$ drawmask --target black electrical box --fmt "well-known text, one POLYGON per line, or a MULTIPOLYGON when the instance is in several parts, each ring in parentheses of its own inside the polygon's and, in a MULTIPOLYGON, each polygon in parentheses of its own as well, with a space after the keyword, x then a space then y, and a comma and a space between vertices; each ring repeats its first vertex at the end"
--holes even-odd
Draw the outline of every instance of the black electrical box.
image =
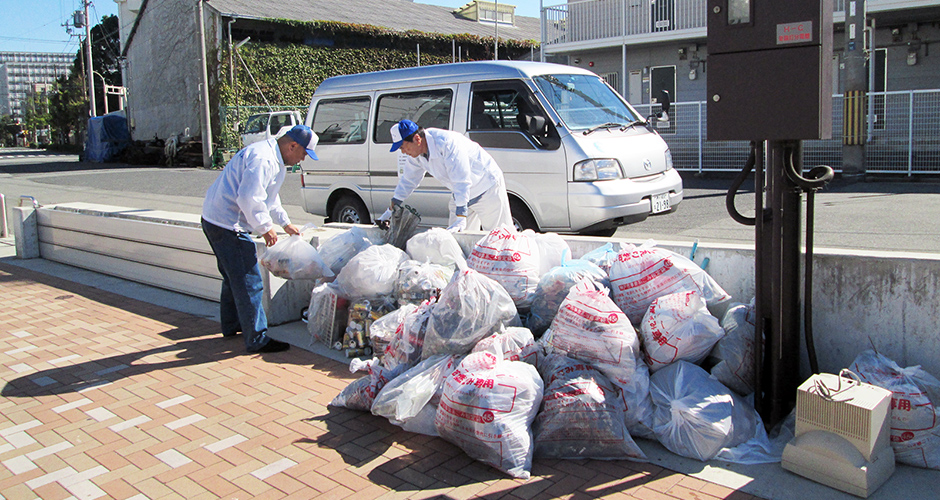
POLYGON ((830 139, 832 132, 832 83, 833 0, 708 0, 707 61, 707 140, 793 140, 830 139))

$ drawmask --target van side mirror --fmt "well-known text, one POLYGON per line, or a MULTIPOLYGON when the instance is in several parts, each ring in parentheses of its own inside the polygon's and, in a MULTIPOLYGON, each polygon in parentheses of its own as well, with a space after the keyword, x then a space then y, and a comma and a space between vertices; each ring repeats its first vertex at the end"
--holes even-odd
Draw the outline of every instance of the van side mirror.
POLYGON ((543 137, 547 135, 546 124, 546 120, 544 116, 538 115, 533 115, 528 117, 528 131, 532 136, 539 137, 543 137))

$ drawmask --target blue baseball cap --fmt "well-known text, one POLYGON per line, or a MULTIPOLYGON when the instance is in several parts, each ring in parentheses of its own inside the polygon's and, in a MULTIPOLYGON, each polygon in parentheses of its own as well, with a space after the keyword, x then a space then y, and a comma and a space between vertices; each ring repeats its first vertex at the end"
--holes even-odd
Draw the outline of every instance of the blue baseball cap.
POLYGON ((314 149, 318 143, 318 136, 308 127, 302 124, 298 124, 290 129, 285 135, 286 135, 299 144, 304 147, 308 155, 315 160, 319 160, 314 151, 314 149))
POLYGON ((411 136, 418 131, 419 127, 415 122, 406 119, 399 122, 391 127, 391 136, 393 141, 390 152, 396 152, 401 146, 403 141, 411 136))

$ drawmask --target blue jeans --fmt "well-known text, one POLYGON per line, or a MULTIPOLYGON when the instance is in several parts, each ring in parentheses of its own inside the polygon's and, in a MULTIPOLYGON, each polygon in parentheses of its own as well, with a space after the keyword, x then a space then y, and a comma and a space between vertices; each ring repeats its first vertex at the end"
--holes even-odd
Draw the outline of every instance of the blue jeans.
POLYGON ((249 352, 256 352, 271 340, 266 334, 268 327, 267 319, 262 304, 263 284, 257 259, 255 244, 248 233, 235 231, 223 228, 202 220, 202 229, 217 259, 218 267, 222 277, 220 301, 220 316, 222 333, 226 336, 235 335, 237 331, 242 331, 246 348, 249 352))

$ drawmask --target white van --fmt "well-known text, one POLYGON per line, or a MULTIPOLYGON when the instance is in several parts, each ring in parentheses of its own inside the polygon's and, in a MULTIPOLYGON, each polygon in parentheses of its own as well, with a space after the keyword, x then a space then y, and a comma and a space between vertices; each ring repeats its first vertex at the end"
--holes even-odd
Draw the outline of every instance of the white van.
POLYGON ((246 120, 244 128, 240 127, 240 136, 243 146, 271 138, 278 138, 283 135, 293 127, 301 122, 300 112, 296 111, 271 111, 252 115, 246 120))
MULTIPOLYGON (((443 128, 463 133, 489 151, 503 171, 516 227, 547 231, 610 235, 621 225, 644 220, 648 215, 673 211, 683 198, 682 180, 673 167, 669 147, 639 114, 596 74, 576 67, 536 62, 493 61, 446 64, 333 77, 323 81, 314 93, 305 121, 319 136, 318 161, 303 160, 302 191, 305 211, 338 222, 367 223, 387 209, 398 179, 399 165, 407 158, 400 152, 390 153, 390 127, 405 117, 426 128, 443 128)), ((422 224, 447 226, 449 191, 429 175, 406 201, 422 215, 422 224)))

